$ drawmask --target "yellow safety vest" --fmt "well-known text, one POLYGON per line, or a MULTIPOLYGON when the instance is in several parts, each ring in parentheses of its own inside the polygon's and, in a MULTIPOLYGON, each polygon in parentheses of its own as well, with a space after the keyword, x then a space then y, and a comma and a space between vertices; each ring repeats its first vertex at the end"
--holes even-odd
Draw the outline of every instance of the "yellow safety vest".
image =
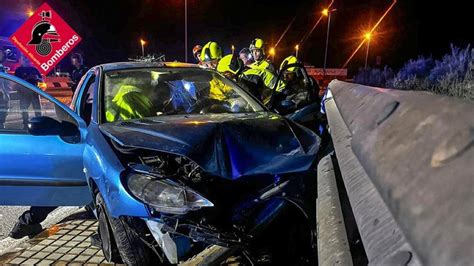
POLYGON ((126 120, 138 118, 148 117, 152 115, 152 109, 153 105, 151 101, 143 94, 142 90, 132 85, 122 85, 119 89, 117 93, 112 100, 112 103, 107 104, 106 119, 109 122, 113 122, 119 120, 119 118, 122 120, 126 120))

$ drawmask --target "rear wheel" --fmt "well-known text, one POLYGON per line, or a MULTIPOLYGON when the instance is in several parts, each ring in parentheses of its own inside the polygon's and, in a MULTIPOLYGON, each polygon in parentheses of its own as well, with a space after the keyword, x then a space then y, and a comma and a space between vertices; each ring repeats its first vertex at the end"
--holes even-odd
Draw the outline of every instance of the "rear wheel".
POLYGON ((128 265, 143 265, 156 264, 155 259, 156 257, 152 250, 144 243, 140 236, 145 234, 148 230, 144 221, 133 217, 125 217, 115 218, 109 215, 102 197, 100 193, 98 193, 96 199, 99 222, 99 232, 102 242, 102 247, 105 258, 109 261, 118 263, 122 262, 128 265))

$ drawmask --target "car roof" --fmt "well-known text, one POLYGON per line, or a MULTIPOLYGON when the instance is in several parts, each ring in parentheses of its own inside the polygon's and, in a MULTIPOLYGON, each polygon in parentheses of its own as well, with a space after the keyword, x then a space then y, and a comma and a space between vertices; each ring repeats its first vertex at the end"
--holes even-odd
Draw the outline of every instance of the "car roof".
POLYGON ((135 68, 158 68, 162 67, 183 68, 201 68, 199 65, 195 64, 186 63, 178 62, 151 62, 133 61, 130 61, 126 62, 118 62, 102 64, 97 67, 103 67, 101 68, 105 71, 110 71, 126 69, 135 68))

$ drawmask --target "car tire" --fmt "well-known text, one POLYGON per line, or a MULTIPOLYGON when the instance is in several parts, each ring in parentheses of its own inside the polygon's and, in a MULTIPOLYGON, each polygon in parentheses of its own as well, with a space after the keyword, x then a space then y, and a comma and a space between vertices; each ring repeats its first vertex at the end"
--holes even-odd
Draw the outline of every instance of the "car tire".
POLYGON ((114 236, 112 232, 108 217, 107 210, 105 207, 105 204, 102 197, 99 192, 96 197, 96 202, 98 225, 98 233, 100 240, 103 253, 107 261, 112 262, 118 263, 122 263, 121 259, 115 240, 114 236))
POLYGON ((101 206, 99 208, 105 211, 99 211, 107 217, 109 228, 112 234, 110 246, 102 240, 102 244, 104 251, 104 255, 106 255, 106 249, 110 254, 111 262, 119 262, 120 258, 123 263, 127 265, 145 265, 156 264, 155 257, 156 257, 152 250, 146 245, 140 237, 140 234, 148 231, 147 227, 144 221, 138 218, 132 217, 125 217, 115 218, 109 215, 104 202, 102 196, 98 193, 96 202, 100 202, 101 206), (116 249, 119 252, 115 252, 116 249))

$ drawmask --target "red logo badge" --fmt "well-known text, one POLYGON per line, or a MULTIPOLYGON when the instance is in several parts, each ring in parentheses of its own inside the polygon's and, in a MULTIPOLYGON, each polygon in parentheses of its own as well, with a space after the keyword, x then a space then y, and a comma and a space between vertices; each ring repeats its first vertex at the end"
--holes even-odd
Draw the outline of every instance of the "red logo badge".
POLYGON ((81 39, 79 35, 70 28, 66 23, 48 4, 44 3, 38 9, 10 38, 11 42, 23 52, 43 74, 47 74, 79 43, 81 39))

